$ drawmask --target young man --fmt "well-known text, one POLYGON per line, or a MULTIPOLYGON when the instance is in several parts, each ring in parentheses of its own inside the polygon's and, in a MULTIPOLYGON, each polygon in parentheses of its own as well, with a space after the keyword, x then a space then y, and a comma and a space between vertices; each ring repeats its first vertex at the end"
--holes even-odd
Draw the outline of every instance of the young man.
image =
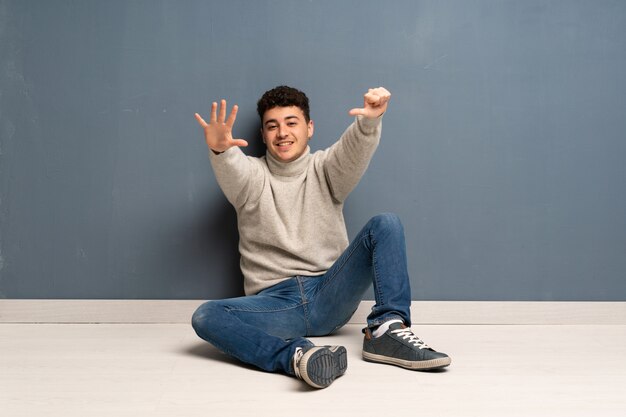
POLYGON ((412 332, 410 318, 410 290, 403 229, 398 217, 392 214, 382 214, 371 219, 349 245, 342 211, 344 202, 365 171, 380 139, 382 114, 387 110, 390 93, 382 87, 369 90, 364 96, 363 107, 350 110, 348 114, 357 117, 335 144, 325 150, 311 153, 308 143, 314 132, 314 122, 310 119, 308 97, 292 87, 280 86, 266 92, 258 102, 257 109, 262 123, 261 132, 267 151, 263 158, 247 157, 239 148, 248 144, 245 140, 233 138, 232 131, 238 109, 235 104, 227 119, 226 100, 212 104, 209 124, 197 113, 196 118, 203 129, 211 163, 220 187, 237 212, 241 261, 246 296, 232 299, 209 301, 200 306, 193 316, 192 325, 199 336, 224 352, 267 371, 282 372, 302 379, 314 388, 325 388, 345 372, 347 367, 346 349, 341 346, 315 346, 304 337, 328 335, 346 324, 358 306, 365 291, 373 283, 376 302, 367 320, 363 345, 363 358, 368 361, 392 364, 411 369, 428 370, 448 366, 451 358, 430 348, 412 332))

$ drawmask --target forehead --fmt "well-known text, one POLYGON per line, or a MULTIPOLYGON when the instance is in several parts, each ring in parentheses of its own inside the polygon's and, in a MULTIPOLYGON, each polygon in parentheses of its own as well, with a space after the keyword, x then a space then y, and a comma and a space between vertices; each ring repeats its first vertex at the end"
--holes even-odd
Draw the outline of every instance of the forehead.
POLYGON ((303 111, 299 107, 295 106, 289 106, 287 107, 274 107, 264 112, 263 119, 263 123, 274 120, 275 121, 281 121, 294 116, 300 119, 304 120, 305 118, 303 111))

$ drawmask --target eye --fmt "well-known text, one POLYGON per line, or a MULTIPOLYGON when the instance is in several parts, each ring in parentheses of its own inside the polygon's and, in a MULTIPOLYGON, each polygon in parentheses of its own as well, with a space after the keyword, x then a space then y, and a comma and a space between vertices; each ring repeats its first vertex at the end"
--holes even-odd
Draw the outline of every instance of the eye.
POLYGON ((276 125, 269 125, 265 128, 269 131, 274 130, 276 127, 276 125))
POLYGON ((291 127, 295 126, 298 124, 295 122, 288 122, 287 125, 291 127))

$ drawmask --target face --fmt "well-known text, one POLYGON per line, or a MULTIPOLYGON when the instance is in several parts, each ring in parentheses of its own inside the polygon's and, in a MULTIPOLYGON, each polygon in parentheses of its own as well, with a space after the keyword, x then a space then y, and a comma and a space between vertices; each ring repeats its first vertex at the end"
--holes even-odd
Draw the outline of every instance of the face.
POLYGON ((261 133, 268 150, 277 160, 284 162, 290 162, 298 158, 305 152, 309 139, 312 137, 314 129, 312 119, 307 123, 303 112, 298 106, 292 106, 288 107, 275 107, 266 111, 263 117, 261 133))

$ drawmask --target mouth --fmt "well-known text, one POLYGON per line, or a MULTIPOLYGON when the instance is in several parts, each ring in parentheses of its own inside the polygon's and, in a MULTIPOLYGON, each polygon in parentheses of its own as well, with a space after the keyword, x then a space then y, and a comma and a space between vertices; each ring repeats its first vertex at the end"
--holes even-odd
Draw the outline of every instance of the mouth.
POLYGON ((275 146, 279 149, 286 150, 291 147, 294 143, 293 141, 284 141, 280 142, 277 142, 275 146))

